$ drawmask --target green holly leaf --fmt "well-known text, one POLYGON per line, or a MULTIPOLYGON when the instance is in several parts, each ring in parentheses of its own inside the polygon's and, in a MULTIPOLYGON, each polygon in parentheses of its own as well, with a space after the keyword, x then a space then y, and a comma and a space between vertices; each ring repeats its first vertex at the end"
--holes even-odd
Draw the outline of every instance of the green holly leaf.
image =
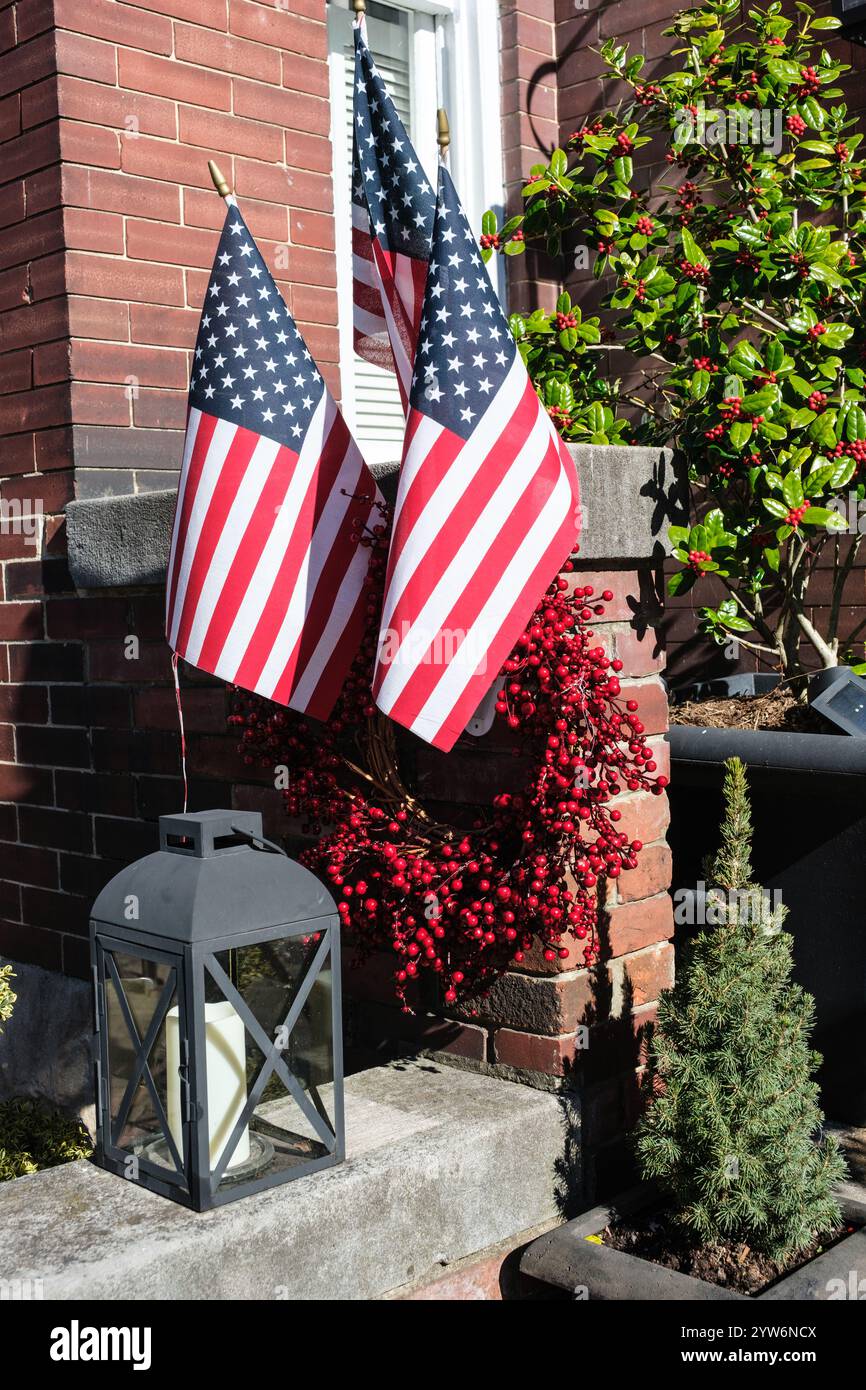
POLYGON ((554 180, 560 180, 566 175, 568 167, 568 157, 562 149, 556 148, 550 157, 549 168, 550 173, 554 180))
POLYGON ((805 500, 802 482, 798 473, 790 472, 783 478, 782 491, 784 499, 787 504, 788 509, 801 506, 805 500))
POLYGON ((818 343, 825 349, 837 349, 843 347, 854 332, 853 326, 839 322, 826 325, 826 332, 817 339, 818 343))
POLYGON ((788 515, 789 507, 775 498, 763 498, 762 502, 765 509, 771 515, 779 519, 783 519, 788 515))
POLYGON ((837 510, 820 507, 809 507, 802 517, 802 523, 811 526, 824 526, 828 531, 837 533, 847 530, 848 526, 847 520, 837 510))
POLYGON ((668 592, 672 596, 687 593, 694 585, 696 581, 696 575, 689 569, 683 569, 670 576, 667 583, 668 592))
POLYGON ((808 436, 824 448, 833 448, 837 442, 835 431, 836 412, 831 410, 818 415, 808 429, 808 436))
POLYGON ((700 247, 688 229, 684 227, 681 234, 684 254, 686 259, 693 264, 709 267, 710 263, 708 256, 700 247))
POLYGON ((807 398, 813 393, 816 387, 797 374, 791 374, 787 379, 795 391, 802 397, 807 398))

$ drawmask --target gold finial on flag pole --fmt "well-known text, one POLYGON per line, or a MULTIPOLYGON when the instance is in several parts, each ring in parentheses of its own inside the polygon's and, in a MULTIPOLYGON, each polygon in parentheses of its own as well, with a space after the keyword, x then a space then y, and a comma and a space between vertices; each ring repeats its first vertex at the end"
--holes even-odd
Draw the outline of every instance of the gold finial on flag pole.
POLYGON ((447 113, 444 108, 439 108, 437 112, 437 142, 439 146, 440 153, 440 157, 443 161, 447 159, 451 141, 451 134, 449 121, 447 113))
POLYGON ((353 0, 353 7, 355 15, 359 18, 366 13, 366 0, 353 0))
POLYGON ((224 200, 229 201, 234 204, 235 200, 230 187, 214 160, 208 160, 208 167, 212 180, 217 191, 224 200))

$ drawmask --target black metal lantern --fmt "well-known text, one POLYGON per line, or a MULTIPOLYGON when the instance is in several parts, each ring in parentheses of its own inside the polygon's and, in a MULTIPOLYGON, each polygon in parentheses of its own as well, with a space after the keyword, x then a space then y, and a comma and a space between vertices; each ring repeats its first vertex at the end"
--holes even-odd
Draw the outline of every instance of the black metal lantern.
POLYGON ((160 850, 122 870, 98 895, 91 919, 91 951, 96 1000, 97 1161, 104 1167, 196 1210, 207 1209, 334 1164, 344 1157, 339 918, 330 895, 311 873, 263 839, 261 815, 249 812, 211 811, 160 817, 160 850))

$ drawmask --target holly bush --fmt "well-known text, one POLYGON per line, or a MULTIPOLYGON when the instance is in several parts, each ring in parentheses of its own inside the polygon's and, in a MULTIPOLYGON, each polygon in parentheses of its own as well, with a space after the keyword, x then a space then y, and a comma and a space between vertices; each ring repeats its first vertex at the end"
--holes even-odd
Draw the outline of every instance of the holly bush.
POLYGON ((501 227, 486 213, 481 241, 484 256, 520 254, 536 244, 555 256, 592 247, 594 275, 604 282, 600 317, 586 319, 565 293, 552 313, 513 314, 510 325, 538 391, 564 438, 573 442, 670 444, 685 452, 694 493, 695 526, 671 528, 679 568, 668 582, 672 593, 684 593, 712 573, 726 590, 723 602, 698 604, 702 630, 722 645, 734 638, 787 676, 801 674, 806 646, 828 667, 852 654, 839 638, 845 591, 866 526, 866 328, 863 315, 866 183, 856 150, 861 141, 837 84, 846 67, 821 46, 821 34, 840 23, 799 2, 792 20, 777 2, 742 15, 739 0, 719 0, 678 14, 670 29, 672 70, 646 84, 640 78, 645 58, 612 39, 601 48, 608 78, 629 91, 628 99, 585 124, 544 164, 535 165, 523 190, 524 211, 501 227), (807 602, 809 580, 826 551, 833 589, 822 631, 813 624, 807 602), (652 140, 664 142, 667 174, 637 188, 635 154, 652 140), (601 365, 615 352, 619 378, 607 379, 601 365))

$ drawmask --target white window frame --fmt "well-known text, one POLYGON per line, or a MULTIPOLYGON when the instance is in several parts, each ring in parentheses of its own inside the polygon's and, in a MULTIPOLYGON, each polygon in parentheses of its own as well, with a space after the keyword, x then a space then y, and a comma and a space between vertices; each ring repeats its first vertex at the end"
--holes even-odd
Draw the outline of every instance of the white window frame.
MULTIPOLYGON (((446 107, 451 127, 450 170, 471 226, 479 236, 483 212, 492 207, 500 216, 504 205, 504 179, 502 147, 499 6, 491 0, 384 0, 393 8, 433 17, 437 26, 414 31, 412 77, 419 107, 446 107)), ((343 119, 345 74, 340 64, 330 61, 331 138, 333 153, 334 198, 342 409, 351 430, 355 428, 354 380, 351 364, 353 358, 351 216, 350 186, 345 163, 343 119)), ((435 186, 438 158, 434 120, 428 133, 413 131, 413 141, 430 180, 435 186)), ((504 303, 505 279, 497 257, 488 266, 504 303)), ((364 444, 369 463, 390 461, 392 450, 378 458, 374 447, 364 444)), ((351 11, 351 0, 328 0, 329 5, 351 11)))

